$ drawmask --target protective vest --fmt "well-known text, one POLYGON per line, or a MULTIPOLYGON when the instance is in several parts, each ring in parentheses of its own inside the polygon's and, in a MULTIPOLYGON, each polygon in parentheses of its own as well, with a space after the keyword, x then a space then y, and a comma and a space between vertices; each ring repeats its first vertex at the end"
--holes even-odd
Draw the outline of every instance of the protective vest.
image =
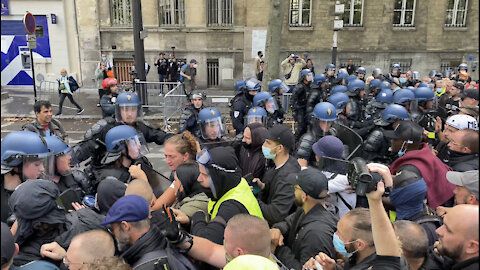
POLYGON ((217 214, 221 204, 225 201, 230 200, 235 200, 243 205, 247 210, 249 214, 264 219, 263 215, 260 208, 256 198, 254 196, 246 180, 242 178, 239 184, 235 187, 231 189, 220 198, 219 200, 215 201, 209 200, 208 207, 208 214, 210 212, 211 220, 215 218, 217 214))
POLYGON ((445 90, 447 89, 443 88, 442 92, 439 93, 435 92, 435 96, 440 97, 447 91, 445 90))

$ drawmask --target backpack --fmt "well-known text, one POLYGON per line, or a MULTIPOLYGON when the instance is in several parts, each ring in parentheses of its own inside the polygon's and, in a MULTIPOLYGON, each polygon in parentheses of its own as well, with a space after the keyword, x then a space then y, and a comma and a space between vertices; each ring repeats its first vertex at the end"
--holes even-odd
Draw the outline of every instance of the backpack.
POLYGON ((77 82, 73 77, 74 76, 69 76, 68 79, 70 81, 69 83, 70 89, 72 93, 79 89, 79 86, 77 82))
POLYGON ((193 270, 198 269, 187 257, 176 250, 171 248, 168 244, 164 249, 152 251, 143 255, 139 261, 132 265, 132 269, 137 270, 149 270, 153 269, 164 270, 178 269, 193 270))
MULTIPOLYGON (((187 65, 188 64, 184 64, 181 68, 181 70, 180 68, 181 72, 185 72, 182 70, 184 70, 187 65)), ((182 82, 183 84, 184 80, 182 75, 180 75, 180 80, 179 78, 180 82, 182 82)))

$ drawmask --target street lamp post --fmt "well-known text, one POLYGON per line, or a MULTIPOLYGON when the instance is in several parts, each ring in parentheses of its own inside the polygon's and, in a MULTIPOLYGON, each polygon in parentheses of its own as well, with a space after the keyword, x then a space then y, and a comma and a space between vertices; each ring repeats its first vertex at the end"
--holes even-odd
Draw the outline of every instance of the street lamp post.
POLYGON ((336 66, 337 54, 337 48, 338 42, 337 44, 338 34, 338 30, 341 30, 343 27, 343 19, 339 16, 343 16, 344 10, 344 4, 341 4, 339 0, 337 0, 335 4, 335 9, 334 16, 335 14, 334 25, 333 29, 334 27, 332 50, 332 64, 336 66))

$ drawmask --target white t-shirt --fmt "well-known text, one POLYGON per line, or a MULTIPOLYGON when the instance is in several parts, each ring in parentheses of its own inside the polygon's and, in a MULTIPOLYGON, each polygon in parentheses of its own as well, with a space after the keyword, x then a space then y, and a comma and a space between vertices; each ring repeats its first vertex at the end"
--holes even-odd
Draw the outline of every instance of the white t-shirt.
POLYGON ((336 194, 334 194, 338 192, 342 197, 353 209, 356 205, 356 200, 357 196, 356 193, 349 193, 345 191, 345 188, 349 186, 347 176, 339 174, 332 179, 329 178, 333 176, 333 173, 329 172, 323 171, 324 175, 329 179, 328 184, 328 192, 331 196, 326 201, 338 207, 338 217, 340 218, 344 215, 350 210, 336 194))

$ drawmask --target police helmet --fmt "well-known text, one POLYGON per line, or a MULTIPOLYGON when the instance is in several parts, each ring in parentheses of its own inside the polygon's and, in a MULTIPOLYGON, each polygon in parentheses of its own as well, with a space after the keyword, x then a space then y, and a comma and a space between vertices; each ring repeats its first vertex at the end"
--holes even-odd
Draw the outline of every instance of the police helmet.
POLYGON ((269 86, 269 92, 273 93, 274 92, 278 89, 281 90, 283 90, 283 92, 288 92, 289 90, 288 86, 281 80, 279 79, 273 79, 275 80, 271 80, 269 86))
POLYGON ((401 71, 401 67, 398 63, 394 63, 393 65, 392 63, 392 70, 398 69, 397 70, 401 71))
POLYGON ((191 99, 202 98, 200 99, 204 100, 206 99, 206 95, 205 93, 198 90, 195 90, 190 93, 190 99, 193 100, 191 99))
POLYGON ((430 100, 433 100, 435 97, 434 93, 431 88, 425 87, 419 87, 414 91, 415 97, 419 103, 430 100))
POLYGON ((411 100, 415 99, 415 95, 413 91, 405 88, 406 89, 399 89, 394 92, 393 99, 393 103, 402 105, 406 105, 410 103, 411 100))
POLYGON ((116 109, 115 113, 115 117, 118 122, 124 122, 129 124, 134 122, 139 119, 143 116, 143 112, 141 103, 137 94, 130 92, 123 92, 117 96, 115 107, 116 109))
POLYGON ((358 69, 357 67, 356 73, 359 74, 364 74, 365 76, 366 72, 366 69, 363 67, 359 67, 358 69))
POLYGON ((458 68, 458 72, 459 71, 463 69, 466 69, 464 70, 468 71, 468 65, 465 63, 461 63, 458 68))
POLYGON ((408 120, 409 117, 406 108, 400 105, 394 104, 389 104, 382 113, 382 120, 386 122, 387 124, 383 126, 385 126, 394 122, 399 119, 402 120, 408 120))
POLYGON ((383 73, 381 69, 379 68, 374 68, 372 72, 372 76, 383 75, 383 73))
POLYGON ((328 98, 328 102, 332 104, 333 104, 336 109, 337 113, 338 113, 342 112, 345 106, 349 101, 349 99, 348 95, 342 92, 338 92, 334 94, 333 94, 328 98))
POLYGON ((429 72, 429 77, 431 78, 435 77, 438 72, 437 70, 433 70, 429 72))
POLYGON ((234 85, 235 92, 242 92, 246 90, 246 87, 245 80, 237 80, 234 85))
POLYGON ((379 88, 379 87, 382 82, 381 80, 377 79, 372 79, 369 83, 369 90, 371 90, 375 88, 379 88))
POLYGON ((247 78, 249 79, 245 80, 246 90, 249 91, 260 91, 261 89, 261 83, 258 79, 251 77, 253 78, 247 78))
POLYGON ((122 155, 122 150, 126 149, 126 156, 127 156, 134 160, 139 158, 147 153, 148 153, 148 149, 140 143, 139 137, 137 131, 132 127, 128 125, 120 125, 110 129, 107 133, 105 137, 105 144, 107 152, 101 162, 104 164, 108 164, 118 159, 122 155))
POLYGON ((393 102, 393 91, 389 89, 382 89, 377 95, 375 98, 374 106, 378 108, 384 108, 389 104, 393 102))
POLYGON ((355 79, 348 84, 347 89, 348 91, 345 93, 350 96, 355 96, 363 89, 365 89, 365 82, 361 81, 363 80, 355 79))
POLYGON ((390 89, 391 91, 391 84, 389 82, 385 81, 384 81, 380 83, 378 87, 378 88, 383 90, 384 89, 390 89))
POLYGON ((246 125, 248 125, 254 123, 262 123, 265 127, 267 115, 267 112, 264 108, 260 107, 252 107, 254 108, 250 108, 247 114, 246 119, 246 125))
POLYGON ((336 109, 334 105, 329 102, 319 102, 315 107, 313 111, 313 116, 319 120, 324 121, 335 121, 337 118, 336 109))
POLYGON ((327 81, 327 79, 325 75, 323 74, 318 74, 314 76, 314 83, 318 85, 320 85, 322 83, 327 81))
POLYGON ((44 138, 48 148, 52 153, 53 155, 58 156, 66 154, 70 152, 71 148, 63 141, 56 136, 46 136, 44 138))
POLYGON ((313 76, 312 72, 308 69, 303 69, 300 73, 300 81, 306 80, 312 82, 313 80, 313 76))
POLYGON ((325 68, 325 71, 331 70, 335 70, 336 69, 335 65, 331 64, 327 64, 325 68))
POLYGON ((348 75, 345 79, 345 81, 347 85, 352 81, 357 79, 357 76, 353 75, 348 75))
POLYGON ((223 119, 218 109, 214 107, 208 107, 201 110, 198 115, 198 123, 200 124, 201 132, 203 138, 209 140, 213 140, 219 138, 225 134, 226 134, 226 131, 223 119))
POLYGON ((430 84, 424 82, 420 82, 417 87, 419 88, 422 87, 431 87, 430 84))
POLYGON ((333 87, 332 90, 331 94, 340 93, 344 93, 348 91, 346 90, 348 90, 346 86, 342 85, 337 85, 333 87))

